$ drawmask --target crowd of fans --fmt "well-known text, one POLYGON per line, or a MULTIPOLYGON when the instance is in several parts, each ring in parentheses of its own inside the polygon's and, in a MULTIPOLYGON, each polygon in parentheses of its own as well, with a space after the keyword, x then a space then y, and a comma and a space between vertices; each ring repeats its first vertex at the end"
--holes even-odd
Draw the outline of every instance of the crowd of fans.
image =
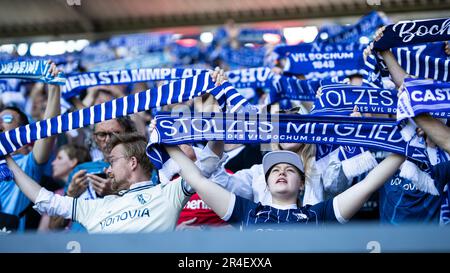
MULTIPOLYGON (((14 181, 0 181, 0 231, 7 232, 141 232, 195 229, 264 229, 264 224, 282 225, 288 223, 321 225, 331 223, 361 222, 400 225, 404 223, 423 223, 435 225, 446 225, 449 200, 450 162, 434 161, 434 180, 440 195, 434 195, 417 189, 411 181, 398 175, 405 156, 377 151, 368 151, 377 162, 377 166, 356 176, 350 176, 344 172, 341 160, 336 156, 332 157, 324 168, 318 166, 316 155, 316 144, 296 143, 274 143, 269 147, 264 144, 235 144, 218 141, 166 147, 171 159, 159 170, 154 168, 146 153, 147 142, 155 126, 154 116, 156 110, 169 111, 180 105, 169 105, 158 109, 100 122, 94 125, 40 140, 21 148, 6 158, 8 166, 14 174, 14 181)), ((154 58, 149 67, 176 67, 209 69, 217 86, 228 80, 224 72, 243 68, 268 66, 275 75, 286 75, 303 80, 307 79, 307 74, 296 74, 285 72, 286 56, 275 54, 277 46, 264 42, 262 30, 249 35, 251 29, 240 28, 231 21, 216 31, 212 44, 207 46, 198 40, 193 46, 165 39, 165 34, 124 35, 124 40, 153 39, 159 42, 121 44, 118 38, 93 43, 79 55, 56 56, 50 72, 55 75, 62 70, 67 74, 86 71, 101 71, 111 67, 117 70, 144 65, 146 58, 154 58)), ((106 85, 91 87, 69 100, 61 99, 60 86, 15 79, 0 79, 0 133, 34 122, 95 105, 164 84, 166 82, 144 82, 125 85, 106 85)), ((268 91, 263 88, 247 89, 239 91, 251 102, 273 114, 310 114, 313 101, 283 100, 267 105, 268 91)), ((425 139, 429 148, 450 153, 448 142, 450 131, 446 124, 426 114, 414 118, 418 128, 417 133, 425 139)), ((405 78, 410 77, 389 49, 374 51, 369 45, 364 52, 365 57, 374 54, 383 59, 387 73, 383 78, 384 85, 401 89, 405 78)), ((194 112, 215 112, 221 110, 214 97, 206 95, 183 104, 194 112)), ((357 86, 364 84, 364 77, 358 72, 345 75, 339 82, 357 86)), ((379 40, 384 32, 380 25, 370 33, 373 40, 379 40)), ((442 43, 441 51, 450 56, 449 43, 442 43)), ((361 114, 356 107, 350 116, 374 116, 369 114, 361 114)), ((382 114, 377 116, 389 118, 393 115, 382 114)), ((280 34, 280 47, 284 40, 280 34)), ((314 43, 322 42, 318 37, 314 43)))

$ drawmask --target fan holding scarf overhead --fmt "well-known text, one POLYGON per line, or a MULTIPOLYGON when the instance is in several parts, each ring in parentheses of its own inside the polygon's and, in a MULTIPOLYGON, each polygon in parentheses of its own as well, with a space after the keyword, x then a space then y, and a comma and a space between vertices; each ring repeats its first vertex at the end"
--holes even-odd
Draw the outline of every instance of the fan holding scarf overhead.
MULTIPOLYGON (((440 121, 426 114, 420 114, 441 111, 446 118, 450 110, 446 103, 445 90, 449 90, 450 85, 444 82, 434 81, 430 79, 414 79, 400 66, 395 57, 389 49, 390 47, 449 39, 449 33, 445 31, 440 31, 439 26, 444 30, 450 19, 436 19, 407 22, 402 22, 379 29, 375 36, 374 42, 366 49, 365 54, 369 54, 373 48, 378 51, 378 57, 384 62, 390 73, 392 79, 401 92, 397 104, 397 119, 401 126, 404 139, 408 140, 416 136, 416 126, 420 127, 426 134, 427 151, 426 155, 434 166, 423 167, 415 164, 409 160, 404 163, 400 172, 393 177, 390 183, 386 183, 381 192, 381 205, 384 209, 381 213, 381 220, 391 223, 410 221, 432 222, 437 223, 440 217, 442 222, 441 204, 448 204, 448 194, 444 194, 443 190, 448 187, 450 167, 447 144, 448 136, 444 141, 442 132, 446 132, 450 130, 440 121), (434 31, 421 35, 416 35, 419 30, 428 29, 434 31), (429 179, 425 172, 431 173, 433 179, 429 179), (394 208, 389 204, 395 204, 394 208), (438 146, 434 147, 435 142, 438 146)), ((448 62, 443 62, 444 66, 438 66, 436 61, 434 76, 442 73, 444 79, 448 79, 447 75, 449 67, 448 62)))
MULTIPOLYGON (((63 84, 64 80, 64 75, 57 68, 54 62, 38 60, 36 61, 28 61, 0 63, 1 70, 0 77, 10 77, 27 79, 49 83, 47 104, 46 109, 44 114, 44 118, 50 118, 60 113, 60 87, 56 84, 63 84)), ((0 230, 4 227, 9 230, 16 229, 23 231, 25 227, 25 213, 30 203, 27 197, 22 193, 16 185, 14 179, 9 170, 4 168, 5 164, 0 164, 0 230)), ((34 142, 31 153, 27 148, 19 149, 11 155, 17 162, 19 166, 33 178, 39 181, 44 171, 43 165, 48 161, 55 139, 56 138, 46 138, 34 142)), ((28 118, 19 108, 13 107, 5 107, 0 113, 0 134, 3 136, 5 131, 13 131, 21 126, 28 126, 28 118)))

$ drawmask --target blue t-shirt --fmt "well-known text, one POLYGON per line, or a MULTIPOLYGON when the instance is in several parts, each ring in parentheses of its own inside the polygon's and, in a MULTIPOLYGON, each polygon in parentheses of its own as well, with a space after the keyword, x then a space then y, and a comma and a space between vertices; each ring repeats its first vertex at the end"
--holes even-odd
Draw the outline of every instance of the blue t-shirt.
MULTIPOLYGON (((423 223, 439 223, 439 217, 442 199, 442 194, 437 196, 418 190, 414 184, 409 180, 399 177, 399 170, 395 175, 383 185, 379 192, 380 200, 380 220, 382 223, 397 224, 408 222, 423 223)), ((435 176, 435 183, 438 190, 442 193, 443 187, 443 183, 438 181, 435 176)), ((434 166, 434 170, 439 167, 438 166, 446 163, 442 163, 434 166)))
POLYGON ((260 229, 262 224, 310 224, 319 225, 328 222, 338 223, 333 208, 333 199, 328 200, 314 205, 313 206, 309 205, 295 209, 279 209, 269 206, 265 206, 260 203, 255 203, 250 200, 237 196, 232 214, 227 222, 234 224, 241 225, 243 229, 260 229))
MULTIPOLYGON (((23 210, 25 210, 30 203, 30 200, 24 195, 20 189, 13 180, 8 181, 4 181, 0 182, 0 210, 1 212, 18 216, 23 210)), ((13 155, 13 158, 16 162, 19 167, 30 177, 37 182, 40 183, 41 178, 43 173, 43 165, 39 165, 35 160, 32 152, 26 155, 20 154, 13 155)), ((19 225, 19 231, 23 231, 25 227, 25 217, 21 217, 19 225)))

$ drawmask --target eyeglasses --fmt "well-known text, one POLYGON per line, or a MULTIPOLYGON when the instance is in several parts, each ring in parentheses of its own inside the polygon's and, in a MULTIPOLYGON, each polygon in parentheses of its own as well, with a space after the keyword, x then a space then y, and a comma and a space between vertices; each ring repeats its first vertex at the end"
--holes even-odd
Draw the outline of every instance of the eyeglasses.
POLYGON ((111 167, 113 166, 114 162, 116 162, 118 159, 123 158, 127 158, 127 156, 119 156, 121 157, 111 158, 107 161, 110 163, 111 167))
POLYGON ((95 135, 94 136, 98 139, 102 141, 106 139, 107 135, 110 139, 112 135, 116 134, 120 134, 120 132, 97 132, 93 134, 95 135))
POLYGON ((10 114, 6 114, 0 117, 4 123, 8 123, 9 124, 13 122, 14 118, 14 116, 10 114))

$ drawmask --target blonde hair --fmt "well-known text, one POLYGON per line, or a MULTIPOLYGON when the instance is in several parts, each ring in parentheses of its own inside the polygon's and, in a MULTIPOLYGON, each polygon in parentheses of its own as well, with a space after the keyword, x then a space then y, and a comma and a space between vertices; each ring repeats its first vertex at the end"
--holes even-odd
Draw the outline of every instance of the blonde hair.
POLYGON ((128 158, 135 157, 142 168, 146 174, 150 176, 153 170, 153 166, 149 158, 146 153, 147 139, 142 135, 137 132, 133 132, 131 133, 113 134, 109 143, 107 147, 109 154, 113 148, 118 145, 123 145, 124 151, 124 156, 128 158))

